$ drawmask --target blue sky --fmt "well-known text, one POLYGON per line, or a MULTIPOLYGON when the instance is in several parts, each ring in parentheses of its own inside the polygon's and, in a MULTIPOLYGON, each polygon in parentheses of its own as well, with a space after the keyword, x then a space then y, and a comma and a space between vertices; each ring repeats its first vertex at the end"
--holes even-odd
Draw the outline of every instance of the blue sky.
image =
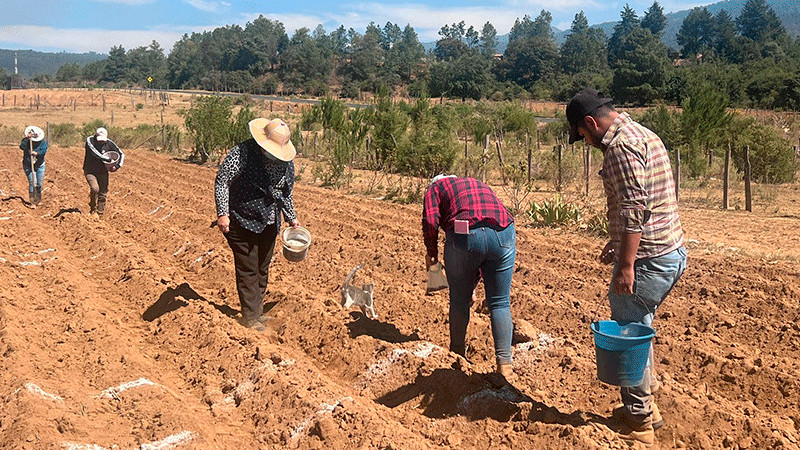
MULTIPOLYGON (((527 14, 534 18, 544 9, 552 13, 554 27, 567 30, 576 13, 583 10, 591 24, 618 20, 621 10, 627 2, 641 16, 650 6, 653 0, 607 1, 585 0, 487 0, 480 1, 384 0, 325 1, 315 0, 274 2, 223 0, 2 0, 0 20, 0 49, 31 49, 39 51, 94 52, 105 54, 115 45, 122 45, 126 50, 145 45, 156 39, 167 52, 184 33, 200 32, 231 24, 243 25, 262 14, 269 19, 282 21, 290 37, 300 27, 316 28, 320 23, 329 32, 341 25, 363 33, 370 21, 382 26, 390 21, 403 27, 408 23, 416 30, 422 42, 435 41, 442 25, 464 21, 480 30, 487 21, 495 27, 500 35, 508 33, 515 20, 527 14)), ((689 0, 659 0, 666 13, 687 9, 710 2, 693 2, 689 0)))

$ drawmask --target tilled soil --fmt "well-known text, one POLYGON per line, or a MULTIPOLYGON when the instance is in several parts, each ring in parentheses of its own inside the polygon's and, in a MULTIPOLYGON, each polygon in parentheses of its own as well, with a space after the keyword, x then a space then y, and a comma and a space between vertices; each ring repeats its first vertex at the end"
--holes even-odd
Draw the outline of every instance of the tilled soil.
MULTIPOLYGON (((26 208, 27 188, 16 147, 0 148, 0 369, 0 446, 11 448, 433 448, 628 448, 615 434, 610 412, 618 398, 617 389, 597 381, 590 322, 610 315, 605 294, 611 269, 596 262, 603 240, 579 232, 518 227, 517 262, 512 291, 512 314, 528 337, 514 348, 516 373, 509 387, 493 377, 493 350, 487 314, 476 304, 469 328, 467 361, 447 352, 447 292, 426 296, 419 205, 405 206, 298 183, 294 191, 299 218, 315 239, 305 261, 291 264, 278 253, 272 262, 267 302, 272 318, 266 333, 240 327, 231 252, 214 226, 213 169, 187 164, 147 151, 129 151, 124 168, 111 175, 108 211, 101 220, 88 215, 88 188, 82 174, 83 148, 55 148, 48 152, 43 202, 37 210, 26 208), (339 288, 347 272, 360 263, 355 283, 374 282, 377 321, 339 306, 339 288)), ((771 218, 710 210, 682 211, 690 255, 689 269, 657 315, 656 362, 662 387, 656 397, 667 425, 656 433, 662 448, 798 448, 800 334, 797 247, 770 250, 770 243, 796 242, 797 217, 771 218), (758 252, 741 252, 751 240, 758 252), (757 222, 760 238, 748 233, 757 222), (767 258, 754 255, 791 255, 767 258)))

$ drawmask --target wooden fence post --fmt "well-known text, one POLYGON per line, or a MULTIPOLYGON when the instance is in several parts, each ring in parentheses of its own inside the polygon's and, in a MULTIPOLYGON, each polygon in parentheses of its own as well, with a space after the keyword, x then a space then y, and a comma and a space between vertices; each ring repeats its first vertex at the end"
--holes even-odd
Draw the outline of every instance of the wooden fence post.
POLYGON ((557 144, 558 167, 557 180, 556 191, 560 193, 562 186, 562 149, 563 145, 560 143, 557 144))
POLYGON ((490 138, 488 134, 485 135, 483 153, 481 159, 481 181, 486 183, 487 179, 487 174, 486 165, 488 158, 489 144, 490 138))
POLYGON ((676 167, 674 175, 675 187, 676 201, 678 201, 680 196, 679 194, 680 190, 681 174, 681 162, 680 149, 676 146, 675 153, 675 157, 676 167))
POLYGON ((585 193, 587 196, 589 195, 591 167, 591 149, 588 144, 584 140, 584 146, 585 154, 584 158, 585 168, 585 193))
POLYGON ((530 186, 532 175, 531 173, 532 169, 532 154, 531 141, 530 134, 528 129, 526 129, 526 135, 527 157, 527 182, 530 186))
POLYGON ((723 186, 723 203, 722 208, 726 210, 729 208, 729 174, 731 151, 731 145, 728 141, 728 146, 726 151, 724 163, 723 186))
POLYGON ((468 177, 468 142, 469 138, 468 134, 465 129, 464 155, 464 177, 468 177))
POLYGON ((166 149, 166 138, 165 134, 164 113, 164 108, 163 103, 162 101, 161 115, 160 113, 161 123, 161 128, 162 146, 162 150, 166 149))
POLYGON ((504 168, 504 162, 501 147, 500 141, 498 136, 496 132, 495 135, 495 140, 498 157, 499 162, 501 171, 502 180, 504 185, 506 184, 506 178, 504 168))
POLYGON ((751 166, 749 158, 749 146, 745 146, 744 153, 744 166, 745 196, 745 210, 752 213, 751 181, 751 166))

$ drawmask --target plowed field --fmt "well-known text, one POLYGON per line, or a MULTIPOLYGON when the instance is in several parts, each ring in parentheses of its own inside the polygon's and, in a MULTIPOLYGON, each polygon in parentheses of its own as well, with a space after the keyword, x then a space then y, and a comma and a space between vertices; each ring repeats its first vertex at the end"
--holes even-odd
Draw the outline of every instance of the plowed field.
MULTIPOLYGON (((277 254, 271 267, 267 304, 274 319, 265 334, 243 328, 235 320, 238 309, 231 254, 214 221, 213 169, 184 163, 150 151, 129 151, 124 169, 112 174, 107 215, 100 220, 88 216, 88 188, 81 172, 83 148, 53 148, 48 154, 43 202, 35 211, 26 207, 27 189, 16 147, 0 146, 0 382, 0 446, 11 448, 518 448, 628 448, 615 435, 610 413, 619 396, 616 389, 597 381, 590 321, 610 315, 605 296, 610 270, 596 260, 604 241, 579 232, 518 227, 518 256, 512 291, 513 318, 527 322, 530 341, 516 344, 514 388, 496 383, 488 317, 477 304, 469 328, 467 362, 447 352, 447 293, 426 296, 419 205, 405 206, 299 183, 294 192, 300 220, 315 238, 306 261, 292 264, 277 254), (376 321, 339 307, 339 288, 347 272, 362 263, 355 282, 375 282, 376 321)), ((657 367, 662 386, 657 398, 667 425, 656 433, 661 448, 799 448, 800 280, 798 217, 683 209, 690 258, 688 271, 657 316, 657 367)))

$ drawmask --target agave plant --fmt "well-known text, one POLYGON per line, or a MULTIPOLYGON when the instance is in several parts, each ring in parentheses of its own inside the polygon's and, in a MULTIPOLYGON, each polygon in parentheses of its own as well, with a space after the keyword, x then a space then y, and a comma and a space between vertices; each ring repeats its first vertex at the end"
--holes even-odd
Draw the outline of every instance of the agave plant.
POLYGON ((533 202, 528 212, 529 218, 538 226, 548 226, 552 227, 557 226, 571 225, 579 222, 581 218, 581 211, 579 206, 565 201, 557 194, 552 201, 545 200, 542 204, 533 202))

